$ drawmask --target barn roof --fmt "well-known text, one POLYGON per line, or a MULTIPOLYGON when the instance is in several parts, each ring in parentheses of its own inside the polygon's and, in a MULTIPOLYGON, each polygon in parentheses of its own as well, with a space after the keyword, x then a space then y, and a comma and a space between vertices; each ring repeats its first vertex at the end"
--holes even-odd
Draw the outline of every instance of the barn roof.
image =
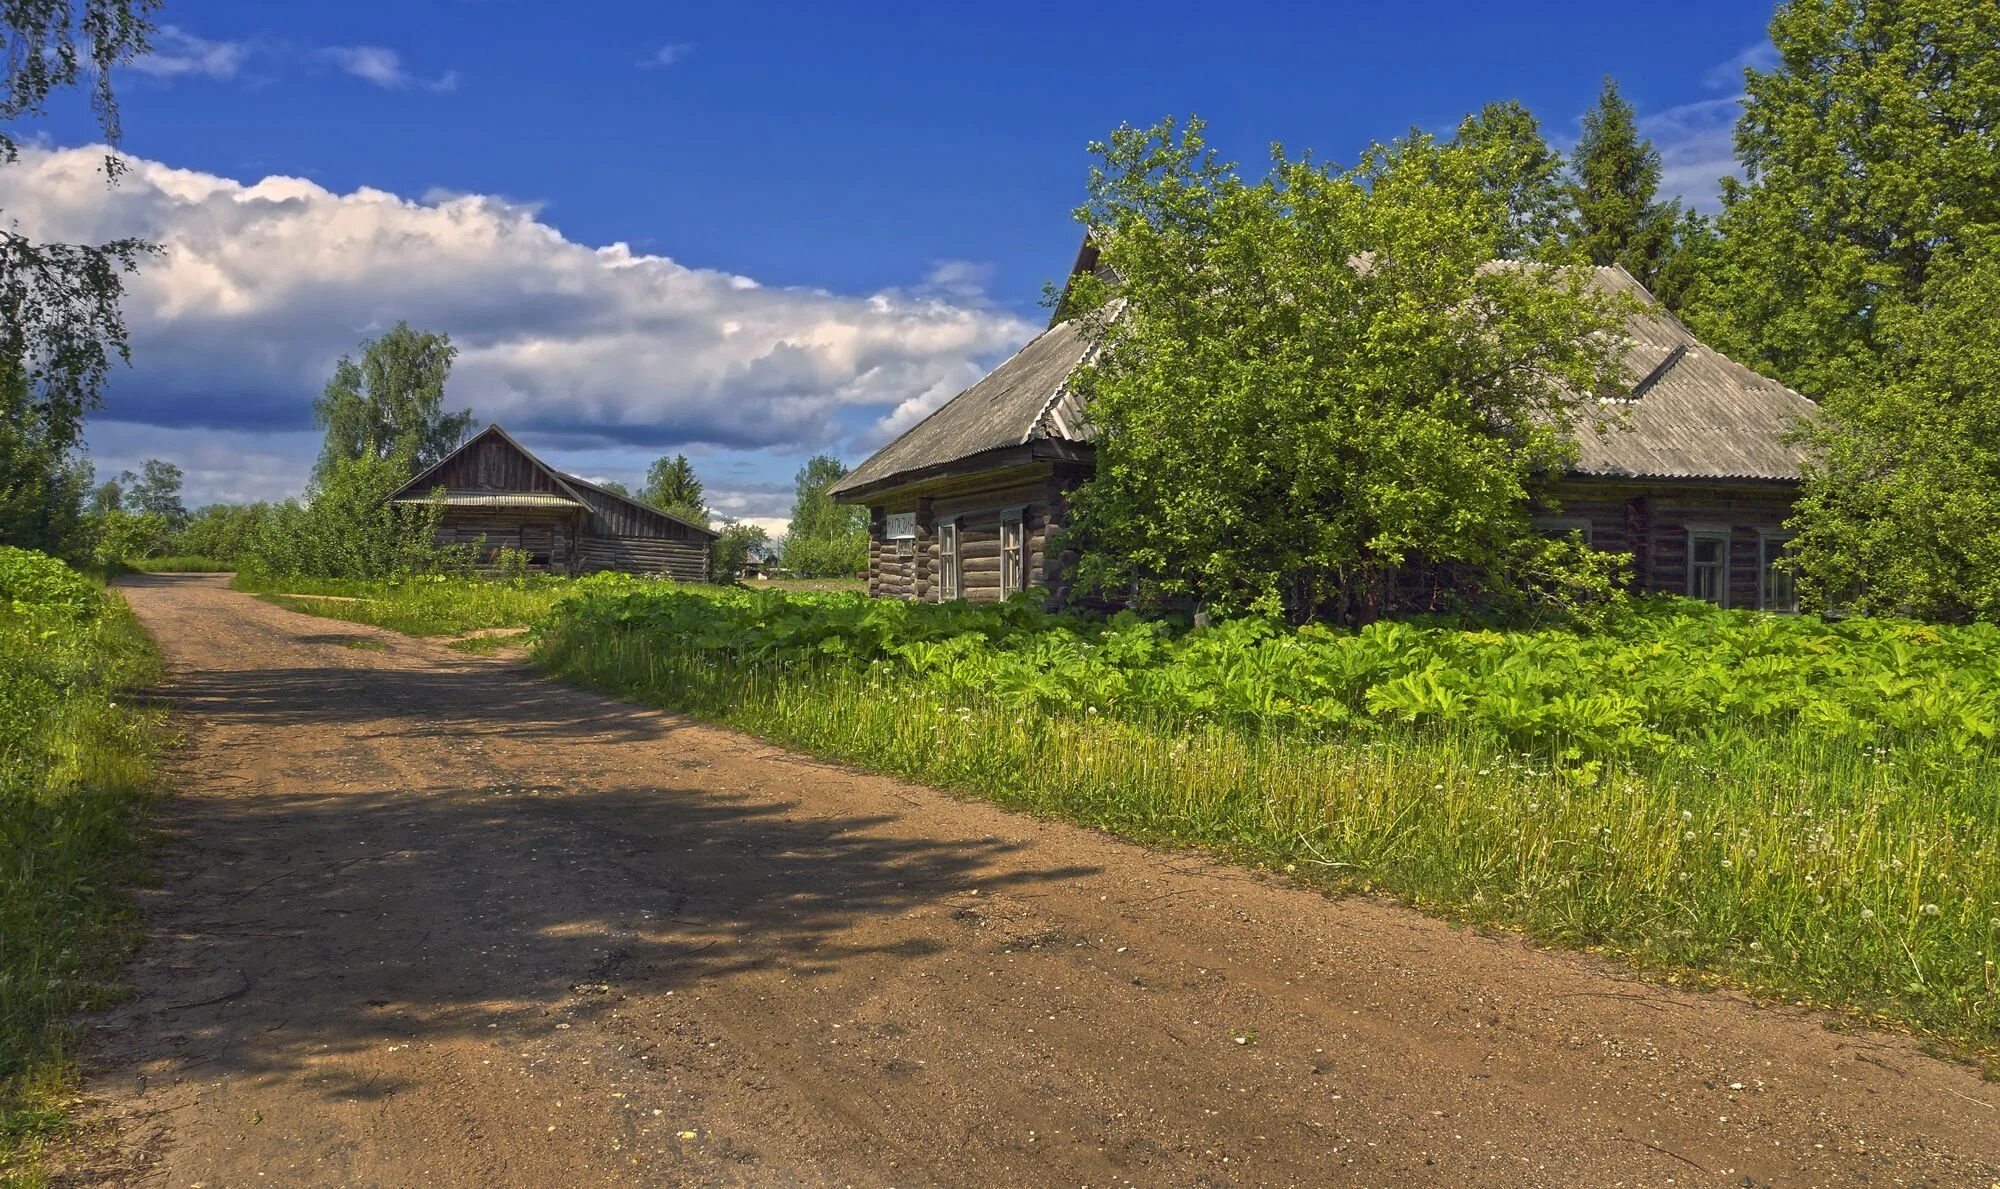
POLYGON ((645 515, 665 519, 711 538, 719 536, 717 531, 637 499, 549 466, 496 424, 491 423, 387 497, 391 503, 438 503, 451 507, 586 509, 601 516, 616 506, 624 506, 645 515), (435 479, 460 457, 491 437, 503 442, 548 479, 552 491, 502 491, 485 488, 446 488, 440 497, 435 479))
MULTIPOLYGON (((1689 480, 1797 480, 1805 448, 1788 440, 1790 427, 1817 408, 1811 400, 1703 345, 1621 266, 1596 268, 1595 283, 1607 292, 1630 295, 1643 304, 1627 321, 1629 389, 1604 401, 1607 422, 1601 430, 1579 430, 1576 473, 1581 475, 1689 480)), ((1090 443, 1096 436, 1069 381, 1091 352, 1092 339, 1083 317, 1056 323, 985 377, 874 454, 831 489, 837 497, 879 487, 896 477, 959 462, 994 449, 1043 441, 1090 443)), ((1096 256, 1086 253, 1077 268, 1097 268, 1096 256)))

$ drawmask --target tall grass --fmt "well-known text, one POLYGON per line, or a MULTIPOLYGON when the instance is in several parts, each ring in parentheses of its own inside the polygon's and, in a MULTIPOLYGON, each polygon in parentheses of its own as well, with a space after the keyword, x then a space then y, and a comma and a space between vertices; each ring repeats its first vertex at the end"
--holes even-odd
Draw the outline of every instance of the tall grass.
POLYGON ((153 778, 160 716, 133 704, 130 691, 156 679, 157 655, 125 605, 50 559, 17 550, 0 550, 0 1177, 30 1178, 26 1162, 63 1119, 55 1104, 68 1076, 69 1013, 103 1003, 112 994, 117 962, 137 929, 124 888, 136 872, 145 792, 153 778))
POLYGON ((1376 889, 1470 920, 1515 927, 1562 944, 1603 947, 1646 965, 1717 975, 1788 997, 1891 1016, 1981 1048, 2000 1042, 1994 954, 2000 943, 2000 791, 1991 772, 1951 774, 1900 765, 1877 747, 1832 751, 1800 735, 1795 754, 1734 762, 1728 745, 1589 775, 1509 754, 1481 737, 1434 728, 1391 730, 1365 740, 1331 740, 1205 723, 1121 720, 1093 713, 1028 712, 992 696, 941 693, 934 683, 887 664, 745 660, 717 651, 670 647, 646 630, 567 630, 559 622, 538 644, 538 657, 556 673, 625 696, 715 720, 815 753, 1158 842, 1205 846, 1341 887, 1376 889))
POLYGON ((222 573, 235 571, 236 567, 233 563, 212 557, 193 555, 139 558, 130 560, 126 563, 133 570, 146 573, 222 573))

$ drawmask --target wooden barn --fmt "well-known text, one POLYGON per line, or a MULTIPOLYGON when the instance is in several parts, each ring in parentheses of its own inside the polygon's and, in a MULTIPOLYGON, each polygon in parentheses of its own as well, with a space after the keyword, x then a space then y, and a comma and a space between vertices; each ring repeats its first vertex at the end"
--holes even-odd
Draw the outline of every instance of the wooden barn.
MULTIPOLYGON (((1581 531, 1598 550, 1631 554, 1633 588, 1691 595, 1731 607, 1797 610, 1797 596, 1788 575, 1772 566, 1790 538, 1783 527, 1797 494, 1804 449, 1787 439, 1792 425, 1817 407, 1810 400, 1702 345, 1621 267, 1597 269, 1600 286, 1637 296, 1646 306, 1629 321, 1631 385, 1605 400, 1606 428, 1581 433, 1577 466, 1551 487, 1560 511, 1537 519, 1546 532, 1581 531)), ((1067 558, 1050 552, 1051 535, 1063 524, 1068 493, 1091 475, 1095 433, 1069 382, 1092 346, 1075 320, 1055 324, 988 375, 859 465, 832 489, 837 500, 869 508, 871 595, 922 600, 996 600, 1033 588, 1062 599, 1067 558)), ((1076 270, 1095 270, 1097 254, 1087 243, 1076 270)))
POLYGON ((437 539, 442 543, 482 542, 489 557, 503 547, 525 551, 531 569, 572 575, 607 570, 700 582, 710 580, 710 545, 719 534, 645 503, 551 468, 496 425, 490 425, 390 496, 394 503, 443 505, 437 539))

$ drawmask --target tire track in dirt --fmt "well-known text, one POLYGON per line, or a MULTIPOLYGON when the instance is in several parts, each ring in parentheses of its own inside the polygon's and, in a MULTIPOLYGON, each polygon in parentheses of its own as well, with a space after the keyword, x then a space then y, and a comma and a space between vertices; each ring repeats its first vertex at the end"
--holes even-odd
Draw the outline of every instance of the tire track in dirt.
POLYGON ((283 610, 232 592, 218 578, 153 576, 125 590, 171 665, 166 694, 191 738, 160 814, 168 836, 130 1002, 95 1019, 90 1092, 108 1139, 71 1155, 69 1181, 150 1185, 1081 1184, 1992 1184, 2000 1180, 2000 1089, 1901 1036, 1830 1031, 1815 1014, 1651 986, 1592 959, 1468 933, 1368 898, 1337 901, 1187 855, 1164 854, 791 755, 745 737, 546 682, 518 665, 283 610))

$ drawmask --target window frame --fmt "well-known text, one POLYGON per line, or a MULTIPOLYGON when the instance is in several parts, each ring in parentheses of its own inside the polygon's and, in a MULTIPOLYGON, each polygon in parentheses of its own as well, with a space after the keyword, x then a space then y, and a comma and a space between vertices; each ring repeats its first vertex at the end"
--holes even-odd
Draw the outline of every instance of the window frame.
POLYGON ((1795 574, 1777 571, 1772 563, 1784 554, 1785 549, 1796 537, 1796 533, 1780 529, 1760 529, 1758 531, 1759 543, 1758 566, 1758 609, 1778 614, 1798 614, 1801 608, 1795 574), (1790 589, 1789 606, 1774 606, 1773 584, 1781 576, 1790 589))
POLYGON ((940 603, 962 599, 962 559, 960 526, 957 518, 938 522, 937 528, 938 548, 937 600, 940 603))
POLYGON ((1002 509, 999 520, 1000 572, 1000 596, 1003 600, 1028 589, 1026 537, 1024 512, 1021 508, 1002 509))
POLYGON ((1733 549, 1733 531, 1729 525, 1687 524, 1686 569, 1685 591, 1688 597, 1710 602, 1716 606, 1726 609, 1730 606, 1731 560, 1733 549), (1707 539, 1719 542, 1720 548, 1716 579, 1716 599, 1707 599, 1697 592, 1697 580, 1698 567, 1697 554, 1698 545, 1707 539))

